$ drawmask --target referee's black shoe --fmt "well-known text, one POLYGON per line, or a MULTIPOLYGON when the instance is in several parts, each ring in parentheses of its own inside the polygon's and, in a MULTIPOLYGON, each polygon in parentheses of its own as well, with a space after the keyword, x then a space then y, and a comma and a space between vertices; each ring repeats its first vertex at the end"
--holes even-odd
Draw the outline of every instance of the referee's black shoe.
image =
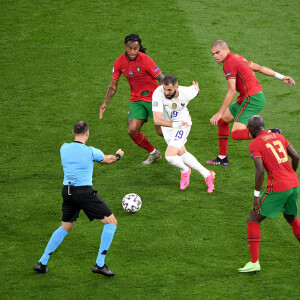
POLYGON ((92 268, 92 272, 94 273, 103 274, 103 275, 111 277, 115 275, 115 273, 109 270, 107 266, 104 263, 103 267, 99 267, 96 263, 92 268))
POLYGON ((38 262, 36 266, 34 268, 35 271, 39 273, 46 273, 48 272, 47 265, 44 265, 40 262, 38 262))

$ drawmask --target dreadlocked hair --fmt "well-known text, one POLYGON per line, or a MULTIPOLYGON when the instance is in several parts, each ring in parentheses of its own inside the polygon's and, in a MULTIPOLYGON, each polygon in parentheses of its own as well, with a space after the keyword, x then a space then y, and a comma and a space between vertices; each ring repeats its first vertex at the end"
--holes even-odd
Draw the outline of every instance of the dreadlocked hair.
POLYGON ((138 34, 131 33, 133 34, 130 34, 125 37, 125 41, 124 42, 125 44, 130 41, 134 42, 138 42, 140 46, 140 50, 139 51, 143 53, 147 52, 146 51, 146 48, 143 47, 141 43, 141 40, 138 34))

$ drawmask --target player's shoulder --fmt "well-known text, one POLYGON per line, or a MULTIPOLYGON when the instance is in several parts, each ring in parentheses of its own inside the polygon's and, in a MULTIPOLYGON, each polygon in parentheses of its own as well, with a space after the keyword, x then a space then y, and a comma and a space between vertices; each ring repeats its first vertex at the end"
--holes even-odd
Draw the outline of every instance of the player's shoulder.
POLYGON ((139 53, 139 54, 137 58, 137 62, 140 63, 144 64, 145 65, 153 65, 151 64, 155 63, 153 59, 151 57, 144 53, 140 52, 139 53))
POLYGON ((124 53, 118 57, 115 61, 115 65, 117 63, 122 63, 127 61, 126 54, 124 53))
POLYGON ((155 90, 153 93, 154 96, 157 97, 163 98, 164 94, 163 86, 161 85, 159 85, 155 90))

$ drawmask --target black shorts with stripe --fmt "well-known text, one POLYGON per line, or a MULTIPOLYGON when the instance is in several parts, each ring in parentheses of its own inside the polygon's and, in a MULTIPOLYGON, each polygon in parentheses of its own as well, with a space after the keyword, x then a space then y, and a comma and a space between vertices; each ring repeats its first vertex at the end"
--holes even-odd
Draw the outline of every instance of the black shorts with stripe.
POLYGON ((111 215, 112 213, 109 207, 104 201, 91 186, 81 186, 77 187, 71 186, 70 189, 71 195, 68 194, 68 186, 63 186, 62 193, 63 200, 62 207, 62 222, 71 222, 76 221, 79 216, 80 209, 81 211, 82 209, 89 219, 91 221, 95 219, 102 219, 111 215))

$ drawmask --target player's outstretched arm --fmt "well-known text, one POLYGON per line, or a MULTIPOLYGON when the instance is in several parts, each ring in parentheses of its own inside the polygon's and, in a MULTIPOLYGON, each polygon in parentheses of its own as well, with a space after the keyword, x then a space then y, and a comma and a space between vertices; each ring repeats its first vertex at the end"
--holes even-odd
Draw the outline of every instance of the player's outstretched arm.
POLYGON ((278 73, 271 69, 257 64, 252 62, 249 62, 249 65, 254 71, 259 72, 266 75, 274 77, 281 80, 285 83, 290 86, 295 85, 295 80, 292 78, 288 76, 284 76, 284 75, 278 73))
POLYGON ((217 125, 219 120, 226 109, 230 104, 234 97, 236 92, 236 80, 235 78, 231 78, 227 80, 228 88, 228 90, 222 105, 221 106, 218 112, 210 119, 210 123, 215 126, 217 125))
POLYGON ((116 152, 116 154, 112 155, 104 155, 104 159, 100 162, 103 163, 108 164, 118 161, 116 160, 120 160, 124 155, 124 151, 123 151, 120 149, 119 148, 116 152))
POLYGON ((103 114, 106 109, 107 106, 109 102, 114 95, 116 93, 118 84, 118 80, 114 79, 112 79, 108 87, 104 102, 103 103, 100 107, 99 114, 99 118, 101 119, 103 118, 103 114))

